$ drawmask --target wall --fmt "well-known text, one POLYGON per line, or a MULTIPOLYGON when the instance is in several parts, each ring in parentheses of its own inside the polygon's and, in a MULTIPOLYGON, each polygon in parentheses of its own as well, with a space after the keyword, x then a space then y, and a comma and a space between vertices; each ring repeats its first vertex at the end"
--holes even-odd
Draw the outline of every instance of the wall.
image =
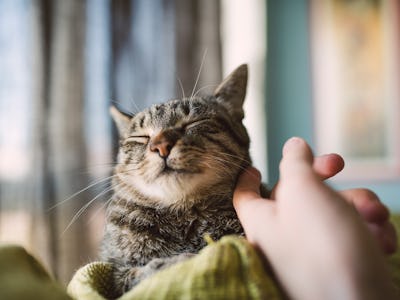
POLYGON ((311 96, 310 81, 307 13, 306 0, 288 1, 279 1, 269 0, 268 4, 267 23, 268 44, 267 65, 267 113, 269 182, 275 182, 278 177, 277 170, 281 155, 281 148, 286 139, 292 136, 300 136, 306 139, 309 143, 313 144, 312 137, 311 96))
MULTIPOLYGON (((310 71, 308 1, 304 0, 289 1, 269 0, 267 7, 267 42, 268 46, 267 63, 267 102, 266 106, 267 116, 267 132, 268 164, 269 168, 268 177, 271 184, 278 180, 278 167, 281 156, 281 149, 284 142, 291 136, 300 136, 307 140, 313 148, 314 144, 312 110, 311 73, 310 71)), ((396 181, 384 182, 357 182, 339 183, 332 181, 331 184, 336 188, 341 189, 355 187, 366 187, 375 191, 380 197, 393 211, 400 212, 400 187, 400 183, 396 181)))

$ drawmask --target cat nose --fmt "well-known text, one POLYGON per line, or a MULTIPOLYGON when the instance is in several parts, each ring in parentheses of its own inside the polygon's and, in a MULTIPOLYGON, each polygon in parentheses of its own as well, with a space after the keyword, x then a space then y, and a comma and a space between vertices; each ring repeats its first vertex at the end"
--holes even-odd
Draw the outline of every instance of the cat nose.
POLYGON ((162 140, 158 140, 151 142, 150 146, 150 150, 153 152, 158 152, 159 156, 163 158, 169 157, 168 156, 173 146, 172 142, 169 141, 165 139, 160 139, 162 140))

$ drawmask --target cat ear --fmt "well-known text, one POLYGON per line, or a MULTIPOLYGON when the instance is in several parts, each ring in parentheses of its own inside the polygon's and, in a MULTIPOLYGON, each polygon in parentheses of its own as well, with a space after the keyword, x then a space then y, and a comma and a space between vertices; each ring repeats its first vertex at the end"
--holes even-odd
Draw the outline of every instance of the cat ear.
POLYGON ((247 64, 242 64, 237 68, 227 77, 223 81, 217 88, 214 93, 214 95, 218 101, 224 104, 232 115, 240 120, 244 118, 243 103, 245 98, 247 82, 248 74, 248 68, 247 64))
POLYGON ((133 116, 131 116, 120 111, 114 106, 111 106, 110 109, 110 113, 117 127, 118 131, 120 135, 121 136, 125 135, 128 130, 130 121, 132 117, 133 116))

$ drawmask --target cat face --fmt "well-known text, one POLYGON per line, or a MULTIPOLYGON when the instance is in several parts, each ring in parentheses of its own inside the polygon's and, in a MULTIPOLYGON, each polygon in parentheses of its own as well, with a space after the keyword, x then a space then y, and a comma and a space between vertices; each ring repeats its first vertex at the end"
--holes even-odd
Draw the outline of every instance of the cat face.
POLYGON ((250 164, 248 151, 249 145, 249 139, 246 130, 242 124, 243 114, 242 106, 245 94, 247 78, 247 66, 242 65, 231 74, 216 90, 214 95, 206 97, 196 97, 169 101, 165 103, 155 105, 131 117, 125 115, 112 108, 111 112, 116 123, 120 134, 120 146, 118 158, 118 165, 114 171, 121 182, 160 205, 165 206, 195 199, 202 194, 220 188, 231 189, 241 169, 250 164))

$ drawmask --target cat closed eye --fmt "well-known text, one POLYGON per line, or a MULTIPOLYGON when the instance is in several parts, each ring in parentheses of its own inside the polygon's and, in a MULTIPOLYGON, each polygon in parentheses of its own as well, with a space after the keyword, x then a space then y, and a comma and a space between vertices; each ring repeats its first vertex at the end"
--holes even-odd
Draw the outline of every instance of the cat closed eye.
POLYGON ((210 120, 208 119, 201 119, 203 120, 199 120, 186 124, 184 127, 186 130, 191 129, 202 124, 207 122, 208 121, 210 120))
POLYGON ((139 136, 132 136, 128 137, 125 141, 125 143, 131 143, 133 142, 143 144, 147 144, 150 138, 149 136, 141 135, 139 136))

